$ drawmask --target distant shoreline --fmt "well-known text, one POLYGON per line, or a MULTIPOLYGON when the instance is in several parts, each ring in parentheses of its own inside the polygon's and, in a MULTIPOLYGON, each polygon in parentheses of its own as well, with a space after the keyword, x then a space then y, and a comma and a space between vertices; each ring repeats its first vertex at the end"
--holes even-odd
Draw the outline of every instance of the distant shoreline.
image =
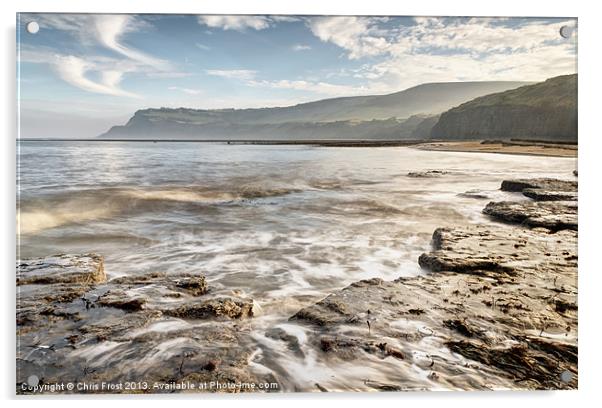
POLYGON ((238 145, 242 144, 259 145, 311 145, 341 147, 375 147, 398 146, 409 146, 428 142, 425 140, 355 140, 350 139, 344 140, 333 140, 329 139, 319 140, 249 140, 239 139, 235 140, 213 139, 202 140, 190 139, 95 139, 37 138, 17 139, 18 142, 42 141, 46 142, 135 142, 170 143, 174 142, 179 143, 220 143, 238 145))
POLYGON ((521 139, 499 140, 442 141, 438 140, 232 140, 214 139, 202 140, 180 139, 79 139, 27 138, 29 139, 17 139, 17 142, 131 142, 154 143, 219 143, 231 145, 303 145, 327 147, 413 147, 420 150, 434 151, 488 153, 557 157, 577 157, 578 145, 567 142, 555 142, 520 140, 521 139))

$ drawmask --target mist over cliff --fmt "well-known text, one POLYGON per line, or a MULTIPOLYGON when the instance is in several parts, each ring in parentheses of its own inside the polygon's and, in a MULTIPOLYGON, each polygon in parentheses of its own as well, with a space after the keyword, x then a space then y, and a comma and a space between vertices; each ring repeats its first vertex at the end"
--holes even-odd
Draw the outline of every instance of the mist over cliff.
POLYGON ((422 139, 430 137, 431 129, 440 113, 480 96, 521 87, 527 82, 498 82, 459 82, 423 84, 400 92, 384 95, 333 98, 285 107, 250 109, 226 109, 206 110, 182 108, 140 109, 124 126, 115 126, 99 137, 133 139, 149 138, 164 139, 268 139, 272 140, 317 139, 422 139))

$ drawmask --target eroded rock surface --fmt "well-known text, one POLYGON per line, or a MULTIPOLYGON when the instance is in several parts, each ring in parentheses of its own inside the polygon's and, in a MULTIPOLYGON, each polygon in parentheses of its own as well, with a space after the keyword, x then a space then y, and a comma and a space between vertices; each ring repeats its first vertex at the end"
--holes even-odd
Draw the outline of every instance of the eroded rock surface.
POLYGON ((378 279, 357 282, 296 313, 291 319, 315 325, 313 344, 328 358, 351 360, 358 364, 369 355, 396 359, 408 370, 418 356, 430 355, 432 365, 426 367, 434 386, 454 387, 454 375, 472 375, 475 368, 456 358, 456 354, 477 362, 480 381, 475 381, 474 388, 487 388, 488 382, 511 388, 573 388, 577 382, 563 383, 559 377, 566 369, 576 376, 577 282, 576 231, 563 231, 553 235, 540 230, 477 227, 437 230, 433 237, 434 251, 420 256, 420 264, 434 271, 429 275, 386 282, 378 279), (432 342, 451 353, 433 354, 432 342))
MULTIPOLYGON (((20 262, 17 266, 17 281, 19 292, 17 302, 17 333, 19 340, 17 351, 17 392, 26 392, 20 386, 33 373, 44 383, 87 381, 93 383, 107 382, 120 383, 133 380, 162 384, 185 381, 206 382, 253 383, 275 380, 266 374, 260 378, 250 372, 248 365, 255 348, 249 340, 250 322, 245 319, 253 317, 253 300, 245 298, 210 292, 204 277, 200 275, 151 273, 143 276, 125 276, 106 281, 102 257, 92 254, 80 255, 62 255, 20 262)), ((133 390, 84 390, 88 392, 171 392, 167 388, 133 390)), ((238 392, 249 390, 223 387, 200 391, 238 392)))
MULTIPOLYGON (((350 362, 360 367, 378 359, 402 372, 418 368, 425 370, 425 384, 409 384, 400 377, 400 383, 374 385, 376 389, 400 390, 408 387, 478 389, 502 388, 555 389, 575 388, 577 384, 577 238, 576 203, 520 201, 516 202, 490 203, 485 211, 507 221, 523 223, 525 226, 481 225, 437 229, 433 235, 433 251, 420 255, 419 264, 431 272, 426 275, 387 282, 377 279, 357 282, 294 314, 290 320, 303 322, 313 328, 310 342, 324 360, 350 362)), ((577 189, 572 184, 556 183, 550 180, 531 182, 506 183, 506 188, 527 189, 546 187, 559 191, 577 189)), ((325 388, 339 388, 338 384, 320 383, 325 388)))
POLYGON ((535 202, 533 201, 522 201, 518 202, 510 201, 503 201, 501 202, 491 202, 484 208, 483 212, 497 220, 506 222, 522 224, 529 227, 539 227, 546 228, 552 231, 557 231, 565 229, 577 230, 578 226, 577 213, 578 215, 578 207, 576 202, 552 201, 535 202))
POLYGON ((521 179, 503 180, 501 187, 502 191, 521 192, 526 189, 537 189, 551 191, 576 191, 578 184, 576 181, 571 181, 548 178, 537 178, 533 179, 521 179))
POLYGON ((575 191, 553 191, 538 189, 533 189, 530 188, 522 190, 523 195, 530 198, 534 199, 536 201, 577 201, 578 197, 578 193, 575 191))
POLYGON ((17 263, 17 285, 36 284, 79 284, 86 285, 104 282, 106 278, 103 258, 99 255, 95 254, 75 255, 60 254, 55 256, 43 258, 27 260, 23 260, 17 263))

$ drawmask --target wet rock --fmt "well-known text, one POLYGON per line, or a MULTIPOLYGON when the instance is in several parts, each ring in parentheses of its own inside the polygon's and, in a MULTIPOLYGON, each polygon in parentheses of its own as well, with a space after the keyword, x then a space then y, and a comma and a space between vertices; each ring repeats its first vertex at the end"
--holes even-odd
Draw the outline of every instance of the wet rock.
POLYGON ((95 304, 101 307, 111 307, 124 310, 129 312, 142 310, 146 302, 145 298, 134 296, 129 296, 125 291, 117 289, 111 289, 102 295, 96 300, 95 304))
POLYGON ((451 319, 449 320, 445 320, 443 323, 446 327, 459 333, 466 337, 472 338, 475 337, 481 337, 483 334, 483 332, 469 324, 465 321, 463 321, 456 319, 451 319))
MULTIPOLYGON (((343 323, 352 324, 364 324, 371 319, 370 304, 369 299, 360 303, 350 304, 345 298, 345 292, 341 295, 337 294, 330 295, 314 305, 301 309, 289 319, 306 321, 319 326, 326 326, 343 323)), ((382 279, 374 278, 376 279, 364 280, 354 283, 344 290, 351 288, 367 288, 369 292, 372 287, 379 288, 383 283, 382 279)))
MULTIPOLYGON (((428 371, 441 387, 458 388, 457 377, 466 375, 473 379, 467 389, 487 389, 491 383, 503 388, 537 389, 558 388, 576 388, 576 382, 562 383, 558 374, 566 370, 576 373, 576 363, 571 358, 571 346, 576 346, 577 315, 576 311, 577 277, 576 249, 577 231, 565 230, 552 234, 542 229, 526 229, 498 226, 474 226, 470 227, 438 229, 433 236, 433 250, 419 257, 421 265, 434 269, 428 275, 398 279, 389 282, 376 279, 357 282, 298 312, 291 319, 314 326, 315 334, 308 336, 308 343, 327 358, 359 366, 372 364, 374 358, 380 358, 387 368, 401 372, 417 365, 428 371), (533 371, 533 365, 541 359, 543 367, 533 371), (430 356, 433 347, 437 350, 436 356, 430 356), (519 354, 514 360, 510 354, 515 351, 519 354), (565 353, 562 359, 555 358, 558 353, 565 353), (562 299, 562 303, 556 306, 556 299, 562 299), (543 341, 546 346, 535 346, 543 341), (422 313, 410 313, 419 309, 422 313), (419 341, 428 337, 428 342, 419 341)), ((391 386, 406 387, 400 383, 391 386)))
POLYGON ((576 201, 578 198, 578 193, 575 191, 553 191, 538 189, 530 189, 524 189, 522 192, 525 196, 533 199, 536 201, 576 201))
POLYGON ((521 179, 503 180, 500 190, 512 192, 521 192, 526 189, 538 189, 550 191, 576 191, 578 185, 576 181, 571 181, 548 178, 537 178, 533 179, 521 179))
POLYGON ((17 297, 16 314, 18 330, 24 331, 24 326, 29 326, 28 330, 40 330, 50 324, 54 324, 60 320, 70 319, 75 320, 79 318, 78 309, 71 306, 72 303, 77 302, 95 285, 106 280, 103 258, 97 254, 69 255, 62 254, 48 257, 24 260, 17 263, 17 297))
MULTIPOLYGON (((29 375, 37 374, 42 382, 86 381, 91 383, 108 382, 119 383, 136 379, 167 384, 188 379, 211 382, 221 382, 223 386, 195 391, 222 392, 264 391, 257 389, 231 389, 227 383, 276 381, 272 375, 256 375, 251 372, 249 363, 256 346, 251 345, 249 327, 241 327, 241 319, 253 316, 253 300, 234 297, 205 297, 208 290, 205 277, 193 274, 170 275, 161 273, 119 277, 106 283, 101 257, 94 255, 61 255, 53 257, 23 261, 18 264, 17 331, 20 341, 17 351, 17 384, 25 383, 29 375)), ((143 390, 98 390, 93 392, 143 392, 143 390)), ((174 392, 166 388, 148 390, 144 392, 174 392)), ((16 392, 24 393, 19 385, 16 392)))
POLYGON ((480 190, 469 190, 463 193, 459 193, 458 196, 462 197, 478 199, 490 199, 491 197, 491 193, 486 191, 480 190))
POLYGON ((126 285, 131 286, 146 285, 154 283, 163 282, 167 281, 167 274, 159 272, 152 272, 147 274, 139 275, 128 275, 115 278, 111 279, 108 283, 115 285, 126 285))
POLYGON ((526 179, 506 180, 502 182, 501 190, 505 191, 520 192, 527 197, 531 198, 536 201, 571 201, 576 202, 578 195, 577 191, 578 183, 575 181, 560 180, 547 178, 541 178, 537 179, 526 179))
POLYGON ((498 220, 506 222, 522 224, 531 228, 539 227, 546 228, 552 231, 557 231, 567 229, 578 230, 577 213, 578 211, 576 203, 555 201, 533 202, 518 202, 505 201, 501 202, 490 202, 482 212, 498 220))
POLYGON ((117 341, 128 341, 122 337, 133 330, 147 326, 152 322, 160 318, 162 314, 158 311, 143 311, 143 312, 123 314, 118 316, 112 315, 108 316, 83 325, 78 328, 79 332, 93 337, 98 341, 104 341, 108 340, 117 341))
POLYGON ((56 284, 60 283, 71 284, 92 284, 104 282, 106 279, 104 268, 104 261, 102 257, 96 254, 74 255, 61 254, 53 256, 41 258, 22 260, 17 262, 17 285, 36 284, 56 284))
POLYGON ((449 173, 449 172, 441 170, 427 170, 429 171, 424 171, 410 172, 406 175, 409 177, 418 178, 433 178, 440 177, 449 173))
POLYGON ((164 309, 163 313, 168 316, 189 319, 224 318, 235 319, 241 319, 253 316, 253 300, 221 297, 211 299, 184 303, 176 307, 164 309))
POLYGON ((568 386, 577 387, 576 370, 571 368, 576 361, 572 359, 576 352, 576 346, 554 346, 552 352, 536 343, 532 343, 528 341, 508 347, 487 347, 467 341, 451 341, 446 344, 451 351, 460 354, 465 357, 489 366, 493 366, 513 375, 517 382, 521 382, 527 387, 557 389, 562 389, 568 386), (562 381, 561 374, 568 369, 574 374, 571 385, 562 381))
POLYGON ((112 279, 109 283, 113 285, 120 285, 128 287, 136 287, 152 285, 158 286, 177 291, 193 296, 200 296, 208 293, 208 286, 205 277, 201 275, 189 274, 183 274, 171 275, 155 272, 150 274, 140 275, 125 276, 112 279))
POLYGON ((299 339, 295 336, 288 333, 280 327, 274 327, 267 330, 265 334, 266 337, 276 340, 279 340, 285 342, 290 350, 299 357, 303 358, 305 355, 299 344, 299 339))
POLYGON ((189 276, 176 279, 175 284, 178 288, 184 289, 194 296, 199 296, 205 294, 208 290, 206 281, 204 276, 189 276))

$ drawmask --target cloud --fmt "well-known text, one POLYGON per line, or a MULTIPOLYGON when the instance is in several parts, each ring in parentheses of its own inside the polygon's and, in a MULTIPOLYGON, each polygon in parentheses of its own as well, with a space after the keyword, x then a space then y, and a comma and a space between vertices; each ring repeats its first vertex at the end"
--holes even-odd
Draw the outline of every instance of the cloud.
POLYGON ((72 54, 41 47, 27 49, 22 57, 22 61, 50 64, 59 77, 69 84, 89 92, 126 97, 138 97, 138 95, 120 88, 121 80, 126 73, 143 73, 148 75, 173 74, 174 70, 167 61, 157 58, 125 44, 122 39, 126 34, 150 27, 148 23, 132 15, 55 14, 54 14, 29 14, 24 16, 23 21, 36 20, 42 29, 50 29, 63 31, 77 38, 79 42, 86 50, 98 45, 119 55, 121 59, 93 54, 72 54), (100 78, 94 81, 89 77, 100 78))
POLYGON ((198 23, 212 28, 220 28, 223 30, 233 30, 243 32, 248 29, 261 30, 266 29, 280 22, 295 22, 300 21, 300 17, 285 15, 262 16, 254 15, 201 15, 197 17, 198 23))
POLYGON ((262 87, 276 89, 284 89, 309 92, 331 96, 345 96, 364 95, 374 92, 374 87, 345 85, 334 84, 320 81, 294 80, 259 80, 261 81, 251 80, 247 81, 247 85, 253 87, 262 87))
POLYGON ((207 51, 211 50, 211 47, 208 46, 201 43, 195 43, 196 47, 204 51, 207 51))
POLYGON ((99 15, 94 17, 94 25, 96 32, 96 36, 99 42, 106 47, 132 60, 137 61, 143 64, 154 67, 160 70, 167 69, 169 64, 166 61, 156 58, 133 48, 127 46, 122 43, 121 39, 124 34, 135 30, 137 26, 137 20, 132 15, 99 15))
POLYGON ((62 79, 66 82, 81 89, 91 92, 116 96, 135 97, 139 97, 136 94, 123 90, 118 87, 123 75, 122 71, 105 70, 101 72, 100 80, 97 82, 90 79, 85 75, 96 69, 95 65, 75 56, 57 56, 54 68, 62 79))
POLYGON ((312 48, 312 47, 308 45, 298 44, 297 44, 292 47, 292 50, 297 51, 302 51, 311 50, 312 48))
POLYGON ((205 73, 209 75, 232 79, 248 80, 252 79, 256 76, 257 72, 253 70, 235 69, 237 70, 205 70, 205 73))
POLYGON ((307 24, 312 33, 322 41, 334 44, 341 48, 349 60, 365 59, 366 63, 359 68, 348 70, 350 76, 363 81, 370 88, 381 89, 387 84, 391 90, 402 89, 425 82, 487 80, 514 80, 537 81, 557 75, 576 72, 576 39, 567 40, 560 37, 559 30, 562 25, 575 26, 576 21, 568 19, 490 18, 453 18, 421 17, 406 21, 364 17, 315 17, 307 20, 307 24))
POLYGON ((386 39, 378 34, 374 24, 378 19, 363 17, 317 17, 307 20, 308 27, 314 35, 324 42, 330 42, 346 50, 350 59, 356 59, 368 56, 373 56, 381 54, 386 51, 390 45, 386 39))
POLYGON ((267 16, 253 16, 231 15, 230 16, 224 15, 202 15, 197 18, 199 24, 214 28, 220 28, 224 30, 229 30, 244 31, 248 29, 261 30, 268 28, 272 22, 267 16))
POLYGON ((185 88, 181 87, 173 86, 168 87, 168 90, 177 91, 178 91, 191 95, 198 95, 202 93, 202 91, 198 89, 185 88))

